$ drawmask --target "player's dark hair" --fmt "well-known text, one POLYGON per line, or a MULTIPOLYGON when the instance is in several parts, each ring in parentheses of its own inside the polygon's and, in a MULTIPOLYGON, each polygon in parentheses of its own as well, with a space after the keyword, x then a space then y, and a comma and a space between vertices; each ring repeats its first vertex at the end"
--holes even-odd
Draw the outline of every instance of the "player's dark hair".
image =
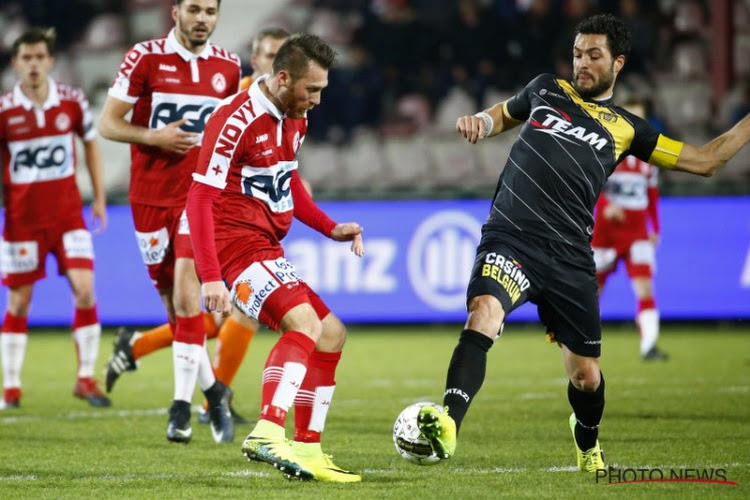
POLYGON ((251 49, 251 53, 256 56, 259 52, 261 42, 266 38, 271 38, 276 40, 280 40, 284 39, 289 38, 290 34, 289 32, 282 28, 274 27, 264 29, 257 33, 252 42, 251 49))
POLYGON ((613 58, 623 55, 627 57, 630 51, 630 31, 624 22, 611 14, 605 14, 591 16, 578 23, 575 28, 575 34, 603 34, 607 36, 608 45, 613 58))
POLYGON ((45 43, 50 55, 54 55, 55 51, 56 33, 54 28, 33 27, 29 29, 20 36, 13 42, 12 51, 12 55, 13 57, 17 56, 22 44, 30 44, 45 43))
POLYGON ((306 72, 311 61, 313 61, 326 70, 332 66, 336 56, 336 52, 324 41, 319 37, 315 35, 304 33, 295 33, 288 38, 282 45, 279 50, 273 63, 273 73, 276 74, 282 70, 287 70, 293 79, 297 79, 303 76, 306 72))
MULTIPOLYGON (((177 5, 179 6, 184 0, 175 0, 175 5, 177 5)), ((220 6, 221 2, 221 0, 217 0, 217 5, 220 6)))

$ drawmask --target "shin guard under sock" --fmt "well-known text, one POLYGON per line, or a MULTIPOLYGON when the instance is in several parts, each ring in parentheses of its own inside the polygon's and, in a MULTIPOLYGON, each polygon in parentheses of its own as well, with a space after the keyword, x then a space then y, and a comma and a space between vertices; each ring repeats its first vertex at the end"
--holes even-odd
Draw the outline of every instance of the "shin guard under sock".
POLYGON ((493 344, 493 340, 477 331, 466 329, 461 332, 458 344, 454 350, 448 371, 443 402, 449 409, 449 414, 455 421, 458 430, 473 398, 480 389, 484 379, 486 370, 486 356, 488 351, 493 344))
POLYGON ((603 375, 600 372, 600 382, 599 386, 595 391, 591 392, 579 391, 570 381, 568 387, 568 398, 577 420, 575 431, 576 442, 581 450, 585 452, 595 446, 598 436, 598 428, 602 418, 605 402, 604 395, 605 383, 603 375))

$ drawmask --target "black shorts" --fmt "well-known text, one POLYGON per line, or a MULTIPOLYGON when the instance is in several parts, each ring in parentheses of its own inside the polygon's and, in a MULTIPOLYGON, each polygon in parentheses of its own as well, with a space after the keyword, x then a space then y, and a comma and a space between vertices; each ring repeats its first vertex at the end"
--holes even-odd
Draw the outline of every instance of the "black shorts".
POLYGON ((511 312, 527 301, 537 304, 539 317, 555 340, 565 345, 576 354, 589 357, 599 357, 601 353, 601 324, 594 262, 592 255, 563 243, 525 234, 523 240, 514 235, 494 234, 484 234, 479 245, 467 292, 467 304, 473 297, 490 294, 500 301, 507 317, 511 312))

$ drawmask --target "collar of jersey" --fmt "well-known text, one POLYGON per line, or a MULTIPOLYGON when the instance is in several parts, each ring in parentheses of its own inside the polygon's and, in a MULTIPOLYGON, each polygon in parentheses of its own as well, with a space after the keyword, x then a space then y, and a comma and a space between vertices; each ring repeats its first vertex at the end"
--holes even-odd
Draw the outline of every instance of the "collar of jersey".
POLYGON ((591 98, 585 98, 581 96, 575 89, 571 81, 565 80, 557 80, 564 82, 568 87, 564 89, 583 101, 586 102, 598 105, 598 106, 605 107, 612 106, 613 102, 614 95, 610 95, 610 96, 604 99, 599 100, 591 98))
POLYGON ((281 120, 283 118, 283 114, 268 98, 259 87, 259 83, 266 80, 270 75, 265 74, 259 77, 253 82, 248 91, 250 96, 264 107, 266 111, 273 115, 277 120, 281 120))
POLYGON ((174 27, 169 33, 166 40, 167 45, 184 60, 187 62, 193 59, 208 59, 210 55, 211 43, 207 42, 200 54, 194 54, 178 42, 175 33, 174 27))
MULTIPOLYGON (((59 105, 60 104, 60 100, 56 82, 50 77, 48 77, 48 95, 46 100, 42 106, 42 110, 46 110, 59 105)), ((37 105, 25 95, 21 88, 21 84, 19 81, 14 87, 13 92, 14 100, 22 106, 28 111, 37 105)))

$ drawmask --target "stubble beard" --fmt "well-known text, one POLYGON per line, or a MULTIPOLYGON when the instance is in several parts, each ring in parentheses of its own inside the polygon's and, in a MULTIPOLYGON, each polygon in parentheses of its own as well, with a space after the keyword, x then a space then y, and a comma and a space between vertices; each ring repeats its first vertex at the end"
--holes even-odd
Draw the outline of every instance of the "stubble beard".
POLYGON ((609 72, 601 76, 601 79, 591 87, 587 89, 580 87, 577 82, 577 75, 574 75, 573 86, 580 96, 584 98, 595 98, 610 88, 614 80, 614 72, 612 67, 609 72))

